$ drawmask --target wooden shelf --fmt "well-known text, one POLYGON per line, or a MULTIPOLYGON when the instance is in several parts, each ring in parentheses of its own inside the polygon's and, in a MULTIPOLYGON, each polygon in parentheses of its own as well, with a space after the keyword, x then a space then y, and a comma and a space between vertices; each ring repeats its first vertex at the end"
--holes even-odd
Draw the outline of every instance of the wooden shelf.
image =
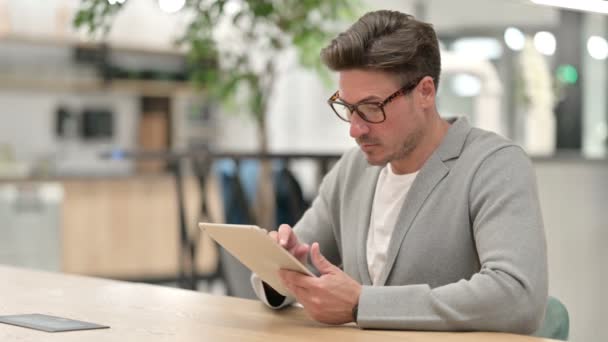
POLYGON ((194 91, 194 87, 188 82, 143 80, 114 80, 106 84, 100 80, 87 79, 77 80, 59 80, 6 77, 0 74, 0 89, 44 91, 63 91, 79 93, 80 92, 107 91, 133 93, 143 96, 171 96, 177 93, 194 91))
MULTIPOLYGON (((101 42, 93 42, 87 39, 63 38, 50 36, 44 37, 21 34, 8 33, 0 31, 0 43, 7 42, 21 43, 35 45, 45 45, 65 47, 73 47, 78 46, 91 47, 102 46, 101 42)), ((107 46, 112 50, 123 52, 139 53, 155 55, 177 56, 182 57, 186 55, 186 51, 181 51, 177 48, 169 50, 165 49, 156 49, 143 46, 139 47, 135 46, 129 46, 113 43, 108 43, 107 46)))

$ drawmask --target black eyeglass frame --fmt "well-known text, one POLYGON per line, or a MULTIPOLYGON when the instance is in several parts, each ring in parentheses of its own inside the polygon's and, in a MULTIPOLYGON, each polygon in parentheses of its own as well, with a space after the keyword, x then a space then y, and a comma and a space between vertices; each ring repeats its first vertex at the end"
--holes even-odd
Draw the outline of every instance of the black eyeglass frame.
POLYGON ((424 76, 415 79, 388 96, 385 100, 379 102, 377 101, 364 101, 354 104, 350 104, 345 102, 339 98, 339 91, 337 91, 326 101, 336 115, 342 120, 346 122, 350 122, 350 120, 341 116, 333 105, 334 103, 347 107, 351 113, 356 112, 363 120, 369 123, 383 123, 386 119, 386 114, 384 110, 384 107, 398 97, 403 95, 404 96, 408 95, 413 89, 415 89, 420 82, 424 77, 424 76), (365 114, 357 109, 361 105, 376 105, 382 111, 382 119, 378 121, 373 121, 368 119, 365 114))

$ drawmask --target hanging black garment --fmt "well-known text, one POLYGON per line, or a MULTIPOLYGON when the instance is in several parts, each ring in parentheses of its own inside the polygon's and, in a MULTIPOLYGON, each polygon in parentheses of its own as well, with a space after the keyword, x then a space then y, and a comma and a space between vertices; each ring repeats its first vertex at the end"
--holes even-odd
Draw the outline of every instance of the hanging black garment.
POLYGON ((295 225, 310 205, 305 199, 303 193, 302 188, 293 174, 288 168, 285 163, 274 175, 274 180, 276 203, 276 220, 277 224, 288 224, 291 226, 295 225))

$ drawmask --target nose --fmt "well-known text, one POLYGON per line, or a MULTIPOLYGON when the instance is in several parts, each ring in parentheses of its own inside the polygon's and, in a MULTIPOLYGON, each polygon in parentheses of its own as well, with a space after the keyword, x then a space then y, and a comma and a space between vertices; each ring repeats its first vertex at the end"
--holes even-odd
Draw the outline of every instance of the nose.
POLYGON ((349 133, 352 138, 356 139, 368 133, 369 133, 369 127, 367 122, 365 121, 355 112, 350 118, 350 129, 349 133))

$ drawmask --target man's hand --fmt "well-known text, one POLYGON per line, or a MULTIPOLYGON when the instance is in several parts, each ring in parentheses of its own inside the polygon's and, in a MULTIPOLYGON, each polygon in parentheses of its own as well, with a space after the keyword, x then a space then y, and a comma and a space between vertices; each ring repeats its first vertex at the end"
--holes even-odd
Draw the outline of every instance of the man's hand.
POLYGON ((318 243, 313 243, 311 250, 311 258, 314 265, 321 273, 321 276, 317 278, 304 275, 300 273, 286 270, 281 270, 280 275, 285 286, 293 293, 297 300, 301 303, 308 314, 314 319, 320 322, 328 324, 342 324, 352 322, 354 319, 352 312, 354 306, 358 303, 362 286, 337 267, 330 263, 321 253, 318 243))
POLYGON ((269 236, 271 237, 284 248, 288 251, 301 262, 306 265, 307 263, 307 258, 310 248, 308 244, 303 244, 299 243, 297 237, 293 232, 292 228, 286 224, 282 224, 277 231, 273 231, 269 232, 269 236))

